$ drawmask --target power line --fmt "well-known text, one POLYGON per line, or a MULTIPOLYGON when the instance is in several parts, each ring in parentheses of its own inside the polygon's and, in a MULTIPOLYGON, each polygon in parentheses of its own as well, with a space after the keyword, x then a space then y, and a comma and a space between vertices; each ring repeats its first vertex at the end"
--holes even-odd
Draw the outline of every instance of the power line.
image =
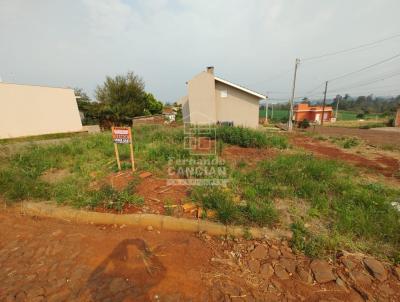
POLYGON ((310 57, 302 59, 302 61, 309 61, 322 58, 336 55, 344 53, 353 51, 359 49, 377 44, 396 38, 400 37, 400 33, 397 34, 383 39, 382 39, 372 42, 364 44, 350 48, 341 50, 334 52, 328 53, 321 55, 310 57))
POLYGON ((375 63, 364 67, 360 69, 342 75, 331 79, 328 81, 330 82, 343 78, 356 73, 363 71, 385 63, 395 59, 395 58, 400 57, 400 53, 397 54, 393 56, 375 63))
POLYGON ((400 75, 400 72, 397 71, 397 72, 389 74, 384 77, 378 78, 374 78, 376 79, 361 82, 355 83, 355 85, 346 86, 338 88, 333 88, 336 89, 341 89, 341 90, 345 89, 349 89, 357 87, 364 86, 378 82, 394 77, 400 75))
POLYGON ((314 88, 310 90, 305 93, 306 95, 311 93, 318 89, 323 85, 326 83, 324 82, 321 83, 317 86, 314 88))

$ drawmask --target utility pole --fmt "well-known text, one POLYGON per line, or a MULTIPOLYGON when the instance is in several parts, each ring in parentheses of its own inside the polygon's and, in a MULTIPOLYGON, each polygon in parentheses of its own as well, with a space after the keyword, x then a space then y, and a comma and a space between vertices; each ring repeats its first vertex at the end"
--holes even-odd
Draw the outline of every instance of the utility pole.
POLYGON ((325 84, 325 89, 324 93, 323 106, 322 113, 321 122, 321 126, 323 126, 324 118, 325 109, 326 101, 327 89, 328 85, 328 81, 326 81, 325 84))
POLYGON ((266 98, 266 110, 265 123, 268 123, 268 102, 266 98))
POLYGON ((337 99, 336 109, 335 118, 337 122, 338 115, 338 111, 339 103, 342 97, 341 95, 338 95, 336 99, 337 99))
POLYGON ((289 104, 290 108, 289 115, 288 127, 288 131, 292 131, 293 127, 293 106, 295 93, 296 81, 298 65, 300 64, 300 59, 298 58, 297 57, 295 63, 294 76, 293 81, 291 99, 290 97, 289 104))
POLYGON ((274 112, 273 107, 273 103, 271 103, 271 111, 272 109, 271 116, 271 120, 273 120, 273 114, 274 112))

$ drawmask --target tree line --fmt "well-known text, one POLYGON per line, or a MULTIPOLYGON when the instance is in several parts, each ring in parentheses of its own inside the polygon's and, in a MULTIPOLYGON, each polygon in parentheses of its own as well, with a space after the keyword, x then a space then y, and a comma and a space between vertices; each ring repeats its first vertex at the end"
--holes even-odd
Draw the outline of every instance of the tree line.
MULTIPOLYGON (((373 113, 377 113, 384 114, 390 116, 394 114, 400 106, 400 95, 393 97, 376 97, 373 95, 364 96, 360 96, 354 97, 348 94, 343 95, 345 96, 338 95, 332 99, 327 101, 327 105, 336 108, 338 102, 339 104, 338 109, 341 110, 350 111, 365 114, 373 113)), ((300 103, 307 103, 311 105, 322 105, 322 100, 312 101, 307 98, 303 98, 300 103)), ((274 109, 289 110, 289 104, 285 102, 285 103, 274 104, 274 109)), ((262 108, 265 109, 265 105, 263 105, 262 108)))
POLYGON ((400 105, 400 95, 393 97, 376 97, 373 95, 353 97, 347 94, 343 97, 339 95, 334 98, 331 104, 335 109, 338 102, 340 110, 352 111, 364 114, 375 113, 379 113, 387 115, 392 115, 396 112, 400 105))
POLYGON ((95 93, 96 100, 91 100, 89 96, 80 88, 75 88, 75 94, 78 98, 77 100, 79 111, 84 114, 84 124, 99 124, 103 127, 107 128, 113 125, 130 125, 133 117, 147 115, 158 114, 162 113, 163 107, 163 103, 159 101, 150 93, 145 91, 145 85, 143 79, 132 72, 129 72, 125 75, 118 75, 113 78, 108 76, 102 85, 97 86, 95 93))

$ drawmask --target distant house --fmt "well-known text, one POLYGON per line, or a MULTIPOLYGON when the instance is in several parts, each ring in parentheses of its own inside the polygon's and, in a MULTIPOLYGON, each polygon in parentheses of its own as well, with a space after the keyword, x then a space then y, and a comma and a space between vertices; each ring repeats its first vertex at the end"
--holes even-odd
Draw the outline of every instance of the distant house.
POLYGON ((310 106, 307 104, 298 104, 294 106, 293 115, 293 120, 296 122, 300 122, 306 119, 307 120, 311 122, 320 123, 322 118, 322 112, 324 111, 324 115, 323 118, 324 122, 327 121, 331 121, 331 120, 333 116, 333 111, 332 107, 326 105, 324 110, 322 106, 310 106))
POLYGON ((259 101, 266 98, 266 96, 232 83, 228 81, 215 76, 213 67, 207 67, 207 69, 188 81, 187 85, 188 89, 188 94, 177 102, 182 105, 182 113, 184 122, 194 124, 209 124, 228 123, 237 126, 242 126, 256 128, 259 123, 259 101))
POLYGON ((163 116, 164 116, 166 121, 170 123, 175 121, 176 119, 177 112, 176 112, 175 108, 171 107, 165 107, 162 112, 163 116))
POLYGON ((82 125, 74 91, 73 89, 65 88, 57 88, 38 86, 13 84, 7 83, 0 83, 0 139, 47 134, 74 132, 82 131, 82 125))

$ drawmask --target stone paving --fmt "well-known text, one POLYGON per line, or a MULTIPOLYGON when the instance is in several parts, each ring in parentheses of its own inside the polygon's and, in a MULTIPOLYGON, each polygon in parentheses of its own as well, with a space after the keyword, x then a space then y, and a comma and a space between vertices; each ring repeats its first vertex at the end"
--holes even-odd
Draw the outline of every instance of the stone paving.
POLYGON ((22 216, 15 210, 0 210, 0 301, 104 301, 117 302, 140 301, 218 301, 234 302, 268 301, 400 301, 400 267, 360 254, 338 253, 335 259, 314 260, 293 252, 286 240, 246 240, 237 238, 213 237, 205 233, 193 233, 160 231, 150 226, 144 229, 113 225, 107 226, 71 223, 71 221, 22 216))
POLYGON ((0 301, 113 301, 191 301, 205 294, 200 275, 203 263, 207 263, 210 255, 199 240, 193 234, 167 232, 149 231, 113 226, 75 225, 68 222, 49 219, 36 219, 9 212, 0 212, 0 301), (193 251, 188 252, 189 245, 193 251))

